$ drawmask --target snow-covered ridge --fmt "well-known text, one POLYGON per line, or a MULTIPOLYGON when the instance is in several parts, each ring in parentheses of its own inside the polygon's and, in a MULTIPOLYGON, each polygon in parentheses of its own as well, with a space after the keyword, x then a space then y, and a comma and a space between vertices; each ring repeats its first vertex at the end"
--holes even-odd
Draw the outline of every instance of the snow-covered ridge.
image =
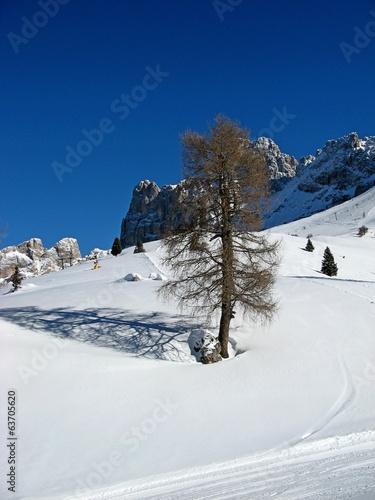
POLYGON ((302 157, 296 171, 296 175, 292 178, 275 194, 271 208, 267 215, 266 222, 267 228, 300 219, 339 204, 364 192, 375 185, 375 137, 366 137, 361 140, 355 132, 336 140, 328 140, 322 150, 317 150, 317 156, 302 157))

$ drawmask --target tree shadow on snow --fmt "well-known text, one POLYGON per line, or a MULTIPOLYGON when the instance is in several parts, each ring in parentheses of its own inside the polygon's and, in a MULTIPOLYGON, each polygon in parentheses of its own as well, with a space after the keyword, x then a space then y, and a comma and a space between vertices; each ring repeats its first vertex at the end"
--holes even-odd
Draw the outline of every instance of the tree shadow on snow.
POLYGON ((43 310, 36 307, 27 307, 25 308, 16 308, 0 309, 0 317, 19 326, 30 330, 52 334, 55 337, 88 343, 96 346, 109 348, 128 353, 137 357, 178 361, 186 360, 189 356, 189 348, 187 344, 187 338, 191 330, 197 327, 188 317, 162 314, 155 312, 147 314, 108 308, 97 309, 74 310, 66 308, 60 308, 49 310, 43 310))

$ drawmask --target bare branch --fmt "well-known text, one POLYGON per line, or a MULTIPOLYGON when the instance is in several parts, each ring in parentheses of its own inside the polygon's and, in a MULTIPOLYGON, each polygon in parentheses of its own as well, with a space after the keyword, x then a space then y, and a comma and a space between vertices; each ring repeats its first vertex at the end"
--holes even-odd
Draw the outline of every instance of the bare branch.
POLYGON ((272 296, 279 260, 277 242, 269 242, 266 235, 254 232, 261 228, 262 216, 269 194, 269 175, 264 159, 253 147, 249 139, 249 132, 240 128, 238 124, 219 114, 209 126, 207 134, 202 135, 188 130, 181 137, 185 181, 182 195, 183 213, 181 224, 171 230, 164 242, 165 255, 164 264, 172 270, 174 276, 160 288, 160 293, 166 297, 177 296, 180 307, 192 306, 198 314, 210 314, 217 309, 221 310, 219 338, 222 344, 222 355, 226 358, 230 322, 234 315, 234 307, 238 307, 251 316, 270 320, 277 309, 277 303, 272 296))

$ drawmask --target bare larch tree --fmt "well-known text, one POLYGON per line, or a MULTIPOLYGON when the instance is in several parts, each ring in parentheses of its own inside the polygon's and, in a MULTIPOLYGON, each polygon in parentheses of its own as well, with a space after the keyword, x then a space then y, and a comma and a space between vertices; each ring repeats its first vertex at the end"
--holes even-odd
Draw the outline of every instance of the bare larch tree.
POLYGON ((269 173, 263 157, 252 147, 248 131, 240 128, 239 124, 219 114, 210 125, 204 136, 190 130, 181 135, 183 156, 184 189, 179 201, 178 210, 182 211, 181 223, 172 229, 163 242, 165 251, 164 264, 172 270, 174 276, 161 287, 160 292, 167 298, 171 296, 177 297, 181 308, 191 305, 197 314, 205 314, 208 319, 217 311, 221 312, 218 339, 221 344, 221 356, 228 358, 229 327, 237 307, 254 319, 259 316, 264 320, 271 320, 278 305, 272 294, 279 262, 278 251, 278 242, 270 242, 264 234, 257 232, 261 227, 263 213, 269 192, 269 173))

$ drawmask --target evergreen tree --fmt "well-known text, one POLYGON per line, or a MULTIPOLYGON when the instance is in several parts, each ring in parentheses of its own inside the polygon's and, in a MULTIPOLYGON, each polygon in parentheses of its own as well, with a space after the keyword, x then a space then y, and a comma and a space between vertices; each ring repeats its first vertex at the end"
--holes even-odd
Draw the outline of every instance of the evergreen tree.
POLYGON ((368 231, 368 228, 364 225, 362 225, 358 230, 357 236, 358 235, 360 237, 364 236, 368 231))
POLYGON ((338 271, 338 268, 334 260, 333 254, 329 248, 330 247, 326 247, 324 254, 322 263, 321 272, 329 276, 336 276, 338 271))
POLYGON ((306 244, 305 250, 309 252, 313 252, 315 248, 312 242, 311 241, 309 237, 306 244))
POLYGON ((114 240, 111 251, 111 254, 117 257, 117 255, 121 254, 122 250, 121 242, 120 242, 119 238, 116 237, 114 240))
POLYGON ((19 268, 20 267, 16 266, 14 271, 10 278, 10 280, 12 283, 13 288, 13 292, 17 291, 21 286, 22 279, 19 270, 19 268))
POLYGON ((145 252, 145 249, 144 249, 142 241, 139 238, 137 241, 136 248, 134 249, 134 253, 141 253, 145 252))

